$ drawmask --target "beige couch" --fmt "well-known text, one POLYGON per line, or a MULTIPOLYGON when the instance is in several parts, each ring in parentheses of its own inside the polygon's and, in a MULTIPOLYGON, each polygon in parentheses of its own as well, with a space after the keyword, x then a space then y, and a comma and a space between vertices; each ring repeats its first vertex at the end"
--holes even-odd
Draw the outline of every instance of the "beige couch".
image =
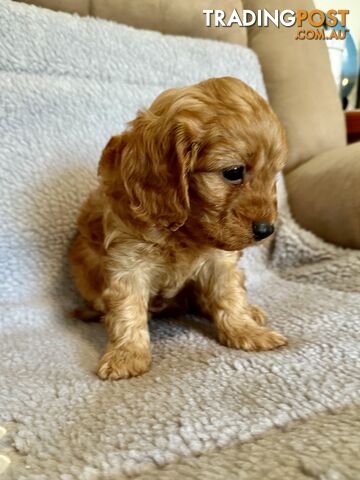
MULTIPOLYGON (((27 0, 27 2, 54 9, 78 13, 82 15, 92 15, 141 28, 152 29, 167 33, 211 38, 246 45, 256 51, 262 65, 270 102, 286 127, 290 149, 289 158, 285 173, 290 205, 294 216, 301 225, 328 241, 347 247, 360 248, 360 142, 347 147, 344 116, 331 72, 325 43, 321 41, 295 41, 295 28, 251 28, 247 30, 236 26, 229 28, 205 28, 204 8, 220 8, 231 12, 234 7, 240 12, 243 7, 254 11, 261 8, 275 9, 295 8, 291 0, 242 0, 222 0, 216 3, 206 0, 27 0)), ((312 0, 301 0, 296 3, 296 8, 314 9, 312 0)))

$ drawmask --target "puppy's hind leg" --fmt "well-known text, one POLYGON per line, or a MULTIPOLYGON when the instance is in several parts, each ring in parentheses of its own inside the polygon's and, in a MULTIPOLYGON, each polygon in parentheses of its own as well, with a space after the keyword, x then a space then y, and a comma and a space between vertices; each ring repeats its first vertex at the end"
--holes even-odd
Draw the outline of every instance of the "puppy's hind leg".
POLYGON ((86 322, 92 322, 100 320, 104 311, 104 305, 101 299, 101 294, 105 287, 103 267, 100 253, 95 248, 90 246, 85 238, 80 235, 78 235, 70 249, 69 258, 72 273, 75 284, 84 299, 87 303, 85 307, 76 309, 68 313, 70 317, 79 319, 86 322))
POLYGON ((82 308, 75 309, 69 312, 69 317, 78 319, 85 322, 97 322, 101 320, 105 312, 105 307, 104 303, 100 297, 97 297, 92 303, 82 308))
POLYGON ((90 307, 85 307, 81 309, 75 309, 69 312, 69 317, 74 318, 81 320, 85 322, 96 322, 101 320, 102 314, 101 312, 90 307))

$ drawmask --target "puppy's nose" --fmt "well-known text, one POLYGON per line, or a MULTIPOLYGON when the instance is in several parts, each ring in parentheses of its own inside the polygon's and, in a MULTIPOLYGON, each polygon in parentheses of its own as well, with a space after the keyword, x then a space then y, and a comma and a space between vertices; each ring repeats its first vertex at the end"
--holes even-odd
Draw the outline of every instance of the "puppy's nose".
POLYGON ((255 240, 259 241, 271 235, 274 231, 274 225, 267 222, 253 222, 252 227, 253 232, 255 240))

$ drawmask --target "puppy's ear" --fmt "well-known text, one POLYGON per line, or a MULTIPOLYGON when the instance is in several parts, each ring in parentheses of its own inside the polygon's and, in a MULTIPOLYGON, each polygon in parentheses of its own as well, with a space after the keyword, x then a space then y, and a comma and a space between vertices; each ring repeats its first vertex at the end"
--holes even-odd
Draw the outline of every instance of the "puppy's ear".
POLYGON ((101 176, 105 184, 112 184, 113 182, 115 172, 119 169, 121 159, 122 151, 126 144, 126 138, 125 140, 126 131, 124 134, 111 137, 107 144, 103 150, 99 164, 98 169, 98 175, 101 176))
POLYGON ((185 223, 189 212, 188 176, 194 161, 196 152, 193 146, 193 136, 185 121, 164 121, 161 116, 157 116, 149 111, 138 113, 137 118, 130 124, 130 128, 121 135, 112 138, 104 149, 99 166, 99 173, 102 177, 108 191, 115 201, 127 203, 127 209, 131 210, 133 217, 149 224, 176 230, 185 223))

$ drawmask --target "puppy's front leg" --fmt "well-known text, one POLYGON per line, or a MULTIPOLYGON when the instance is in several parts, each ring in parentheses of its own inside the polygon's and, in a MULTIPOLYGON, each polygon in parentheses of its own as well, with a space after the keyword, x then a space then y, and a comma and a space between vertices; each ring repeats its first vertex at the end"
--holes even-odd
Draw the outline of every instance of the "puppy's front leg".
POLYGON ((261 326, 264 322, 265 316, 260 308, 249 304, 244 286, 244 275, 237 270, 234 262, 226 257, 219 256, 207 261, 198 275, 199 301, 202 310, 213 319, 217 330, 219 341, 226 346, 250 351, 255 350, 270 350, 286 344, 286 339, 278 333, 269 330, 261 326))
POLYGON ((106 313, 104 317, 104 322, 107 328, 108 335, 109 339, 106 351, 100 362, 97 373, 100 378, 115 380, 140 375, 148 370, 151 362, 150 343, 148 328, 148 315, 147 308, 148 300, 145 293, 135 281, 116 281, 104 292, 103 297, 106 313))

